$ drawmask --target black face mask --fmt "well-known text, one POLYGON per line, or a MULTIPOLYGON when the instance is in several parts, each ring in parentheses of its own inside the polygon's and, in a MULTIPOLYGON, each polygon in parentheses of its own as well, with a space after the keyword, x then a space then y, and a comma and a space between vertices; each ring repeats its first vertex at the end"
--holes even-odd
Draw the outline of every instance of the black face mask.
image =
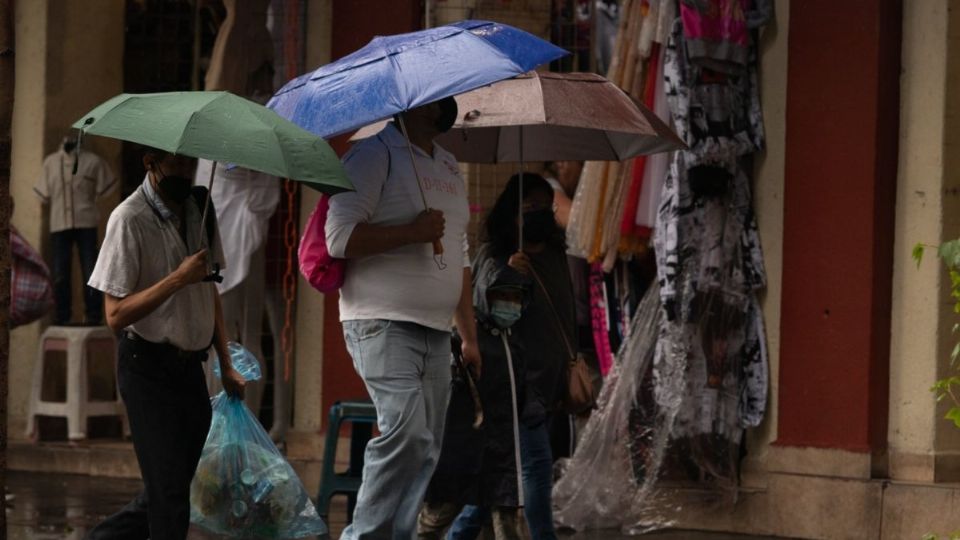
POLYGON ((549 209, 543 209, 524 213, 523 216, 523 233, 525 240, 535 243, 541 243, 546 241, 556 232, 557 228, 553 212, 549 209))
POLYGON ((454 97, 448 97, 438 101, 441 111, 440 115, 436 121, 435 126, 442 134, 450 130, 456 121, 458 113, 458 107, 454 97))
POLYGON ((162 177, 158 180, 158 187, 164 195, 173 201, 179 204, 183 204, 190 195, 192 187, 192 180, 186 177, 174 175, 168 176, 163 174, 158 165, 157 169, 162 177))

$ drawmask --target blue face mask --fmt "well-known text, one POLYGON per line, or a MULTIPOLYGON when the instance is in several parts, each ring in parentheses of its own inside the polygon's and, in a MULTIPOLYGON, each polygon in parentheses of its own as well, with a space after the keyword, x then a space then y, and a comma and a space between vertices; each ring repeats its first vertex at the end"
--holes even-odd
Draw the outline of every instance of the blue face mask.
POLYGON ((512 301, 500 300, 494 300, 491 307, 490 314, 492 321, 500 328, 505 329, 511 327, 521 316, 521 304, 512 301))

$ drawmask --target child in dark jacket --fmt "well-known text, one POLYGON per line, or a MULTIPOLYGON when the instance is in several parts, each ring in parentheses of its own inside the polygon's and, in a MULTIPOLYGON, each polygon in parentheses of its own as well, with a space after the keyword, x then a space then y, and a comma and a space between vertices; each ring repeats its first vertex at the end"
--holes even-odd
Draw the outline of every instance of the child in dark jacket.
MULTIPOLYGON (((426 495, 426 501, 419 519, 418 534, 421 539, 437 539, 465 506, 480 509, 491 514, 495 536, 499 540, 509 540, 517 537, 521 520, 519 510, 523 504, 519 464, 520 454, 517 425, 519 412, 523 410, 524 373, 521 347, 511 328, 520 317, 530 286, 528 279, 508 266, 507 261, 493 256, 485 244, 476 256, 473 271, 473 295, 480 351, 483 359, 482 376, 476 380, 455 362, 450 401, 447 413, 441 456, 426 495), (477 409, 474 396, 478 397, 482 412, 477 409), (471 392, 471 383, 475 383, 476 395, 471 392), (482 413, 482 424, 477 422, 482 413)), ((456 539, 459 533, 455 524, 449 538, 456 539)), ((464 531, 465 536, 475 537, 478 531, 464 531)))

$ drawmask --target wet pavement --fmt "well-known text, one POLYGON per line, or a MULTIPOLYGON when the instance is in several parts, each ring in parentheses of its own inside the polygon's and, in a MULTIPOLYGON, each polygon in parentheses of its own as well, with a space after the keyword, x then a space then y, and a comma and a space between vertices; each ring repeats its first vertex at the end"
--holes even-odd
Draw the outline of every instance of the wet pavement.
MULTIPOLYGON (((7 488, 14 498, 7 512, 7 539, 12 540, 79 540, 98 522, 130 501, 142 488, 141 481, 134 480, 60 474, 8 472, 7 488)), ((665 531, 642 536, 646 539, 733 540, 740 539, 756 539, 764 537, 683 531, 665 531)), ((332 538, 338 538, 345 523, 345 504, 342 498, 334 499, 329 524, 332 538)), ((561 536, 566 540, 621 540, 628 538, 614 530, 599 530, 561 536)), ((223 537, 209 535, 192 528, 188 540, 219 540, 223 537)))

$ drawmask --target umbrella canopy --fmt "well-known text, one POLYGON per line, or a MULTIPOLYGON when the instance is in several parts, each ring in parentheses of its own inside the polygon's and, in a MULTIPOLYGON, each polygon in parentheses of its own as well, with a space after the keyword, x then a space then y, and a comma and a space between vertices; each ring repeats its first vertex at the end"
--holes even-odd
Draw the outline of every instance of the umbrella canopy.
POLYGON ((451 130, 437 139, 438 143, 463 162, 486 163, 528 161, 578 160, 619 161, 639 155, 673 150, 685 147, 682 140, 653 113, 633 100, 615 85, 601 76, 588 73, 531 73, 499 82, 456 96, 460 117, 451 130))
POLYGON ((320 191, 331 194, 353 189, 335 153, 325 141, 282 118, 272 111, 258 104, 226 92, 173 92, 150 94, 121 94, 103 103, 85 115, 72 126, 83 132, 138 143, 172 153, 232 164, 301 182, 320 191))
POLYGON ((520 74, 567 54, 564 50, 528 33, 507 25, 488 21, 470 20, 412 33, 374 38, 368 45, 336 62, 324 66, 289 82, 275 94, 268 105, 282 116, 312 132, 326 138, 347 132, 407 110, 520 74))

